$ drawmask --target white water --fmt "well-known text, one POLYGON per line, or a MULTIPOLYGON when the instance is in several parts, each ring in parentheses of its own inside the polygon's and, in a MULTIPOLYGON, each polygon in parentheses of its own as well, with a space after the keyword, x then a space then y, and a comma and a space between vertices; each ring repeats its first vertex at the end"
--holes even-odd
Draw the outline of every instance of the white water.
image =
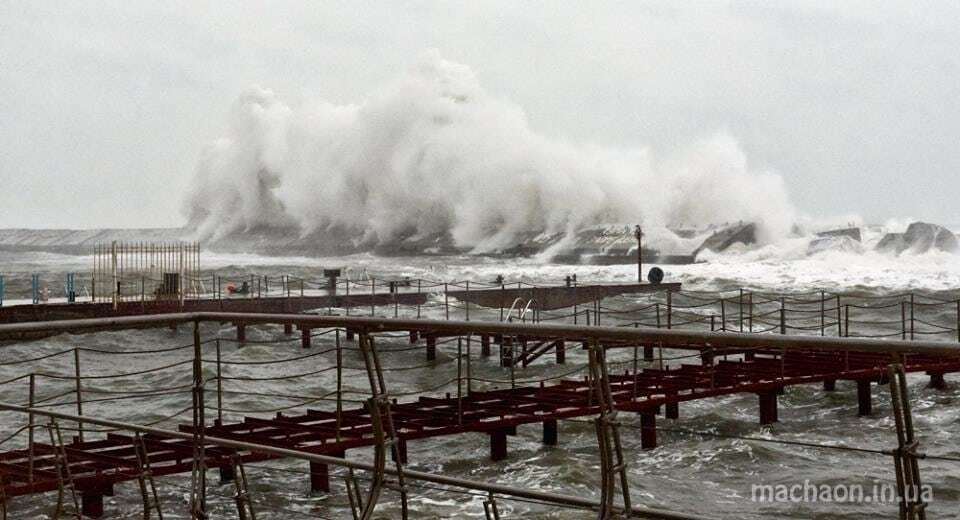
POLYGON ((544 232, 566 232, 606 222, 641 222, 655 237, 657 228, 743 221, 759 221, 764 239, 785 235, 793 219, 793 209, 779 175, 753 170, 733 137, 711 134, 681 150, 655 151, 640 144, 627 149, 568 142, 539 134, 529 126, 522 109, 487 93, 468 66, 442 59, 437 52, 428 52, 401 77, 358 98, 356 104, 338 105, 321 99, 293 106, 268 89, 252 88, 235 103, 225 134, 211 143, 199 164, 194 189, 186 201, 186 212, 201 239, 217 238, 257 226, 295 226, 306 232, 334 227, 365 238, 371 244, 385 244, 408 237, 450 236, 457 245, 488 251, 513 245, 517 237, 544 232))

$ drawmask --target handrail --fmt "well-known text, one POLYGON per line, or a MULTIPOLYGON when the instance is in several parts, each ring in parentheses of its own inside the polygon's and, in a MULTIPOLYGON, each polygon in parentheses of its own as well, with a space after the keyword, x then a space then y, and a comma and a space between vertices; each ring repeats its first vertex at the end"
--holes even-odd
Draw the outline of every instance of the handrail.
MULTIPOLYGON (((512 303, 509 309, 505 314, 507 323, 514 321, 511 315, 515 308, 517 309, 519 314, 519 308, 515 307, 519 302, 522 306, 524 301, 520 298, 515 298, 512 303)), ((518 318, 521 317, 518 313, 518 318)))
POLYGON ((634 342, 656 343, 670 348, 688 350, 705 350, 719 347, 738 348, 777 348, 793 350, 848 351, 902 354, 921 354, 943 356, 960 356, 960 347, 952 343, 929 341, 881 340, 816 336, 695 331, 668 329, 598 326, 587 327, 567 324, 549 324, 509 323, 494 321, 433 320, 409 318, 374 318, 368 317, 285 314, 211 312, 194 312, 67 320, 0 324, 0 338, 10 335, 41 332, 67 332, 113 328, 152 326, 156 327, 179 323, 208 322, 230 322, 246 324, 274 324, 293 323, 312 328, 343 328, 374 333, 415 330, 464 335, 545 336, 577 341, 596 339, 609 349, 620 348, 627 343, 634 342))
POLYGON ((533 323, 539 323, 539 304, 536 300, 531 298, 527 303, 525 307, 520 315, 520 320, 525 322, 524 318, 526 314, 530 309, 531 305, 536 304, 536 307, 534 307, 533 323))

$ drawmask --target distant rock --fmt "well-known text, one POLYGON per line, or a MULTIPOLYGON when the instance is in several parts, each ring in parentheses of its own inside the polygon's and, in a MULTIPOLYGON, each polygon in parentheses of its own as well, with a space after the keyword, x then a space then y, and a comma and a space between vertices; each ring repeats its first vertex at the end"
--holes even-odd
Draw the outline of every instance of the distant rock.
POLYGON ((722 252, 737 243, 748 245, 756 243, 756 225, 753 223, 741 223, 719 230, 705 240, 701 245, 694 250, 693 255, 695 258, 702 250, 710 250, 714 252, 722 252))
POLYGON ((862 242, 861 230, 857 227, 851 227, 851 228, 831 230, 817 233, 817 237, 833 237, 846 236, 858 242, 862 242))
POLYGON ((815 239, 808 244, 807 255, 813 255, 826 252, 832 252, 863 253, 864 248, 860 241, 848 235, 842 234, 819 237, 815 239))
POLYGON ((905 233, 889 233, 882 238, 875 248, 878 252, 900 254, 906 251, 916 254, 921 254, 933 250, 955 252, 960 248, 960 244, 955 234, 949 230, 939 225, 921 222, 915 222, 910 224, 905 233))

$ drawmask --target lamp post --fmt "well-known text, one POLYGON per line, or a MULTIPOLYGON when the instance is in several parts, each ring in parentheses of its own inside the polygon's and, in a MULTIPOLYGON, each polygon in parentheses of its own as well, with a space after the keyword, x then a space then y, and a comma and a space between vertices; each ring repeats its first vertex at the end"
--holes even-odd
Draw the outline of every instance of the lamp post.
POLYGON ((637 240, 638 246, 637 254, 638 274, 638 283, 642 283, 642 238, 643 234, 640 226, 636 224, 634 231, 634 235, 637 240))

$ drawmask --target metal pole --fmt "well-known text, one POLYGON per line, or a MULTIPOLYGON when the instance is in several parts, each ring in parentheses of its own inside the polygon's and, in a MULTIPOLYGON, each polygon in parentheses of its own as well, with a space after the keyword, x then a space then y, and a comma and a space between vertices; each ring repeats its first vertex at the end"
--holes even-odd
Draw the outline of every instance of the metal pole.
MULTIPOLYGON (((668 290, 667 293, 667 329, 672 329, 672 291, 668 290)), ((725 324, 724 327, 725 329, 725 324)))
MULTIPOLYGON (((32 412, 28 414, 28 448, 29 452, 28 457, 29 458, 28 465, 28 478, 31 483, 34 481, 34 459, 35 453, 34 442, 35 436, 34 432, 35 424, 35 417, 32 412)), ((33 408, 35 404, 35 373, 30 373, 29 378, 28 403, 30 408, 33 408)))
POLYGON ((845 316, 844 320, 845 324, 844 326, 845 330, 845 334, 844 337, 849 337, 850 332, 849 329, 850 309, 850 305, 846 304, 844 309, 845 311, 845 316))
POLYGON ((462 361, 463 357, 462 348, 462 336, 458 336, 457 350, 458 354, 457 359, 457 411, 458 425, 462 425, 463 421, 462 390, 462 361))
POLYGON ((780 330, 781 334, 786 335, 786 316, 785 299, 781 295, 780 302, 780 330))
POLYGON ((726 332, 726 322, 727 322, 725 306, 725 299, 721 296, 720 302, 721 306, 721 322, 720 329, 722 332, 726 332))
POLYGON ((740 287, 739 292, 738 304, 739 308, 739 331, 742 333, 744 330, 744 289, 740 287))
POLYGON ((915 295, 911 291, 910 298, 910 337, 911 341, 915 339, 915 295))
POLYGON ((215 341, 216 351, 216 365, 217 387, 217 417, 219 422, 222 422, 223 397, 222 384, 221 357, 221 346, 220 339, 218 336, 215 341))
POLYGON ((466 351, 466 366, 467 388, 467 396, 469 397, 472 392, 472 384, 471 380, 472 376, 471 363, 471 344, 472 334, 467 336, 466 351))
POLYGON ((820 322, 821 336, 825 336, 825 292, 821 290, 820 309, 820 322))
POLYGON ((842 314, 841 299, 841 295, 837 293, 836 298, 837 325, 838 338, 839 337, 843 336, 842 327, 843 326, 841 312, 842 314))
POLYGON ((203 374, 202 345, 200 337, 200 320, 194 320, 193 340, 194 346, 193 352, 194 406, 192 439, 194 446, 194 454, 192 478, 191 511, 193 518, 206 518, 206 490, 205 417, 204 381, 203 374))
POLYGON ((336 393, 337 397, 336 406, 336 439, 339 443, 341 436, 342 406, 342 350, 340 336, 340 330, 338 327, 335 331, 336 363, 337 368, 336 379, 336 393))
POLYGON ((907 334, 906 311, 906 302, 901 300, 901 319, 902 331, 901 335, 903 340, 907 340, 907 334))
MULTIPOLYGON (((78 416, 83 416, 82 407, 82 396, 80 372, 80 361, 79 348, 75 347, 74 350, 75 374, 76 407, 78 416)), ((84 435, 83 422, 78 422, 78 438, 82 443, 84 439, 84 435)))
POLYGON ((642 238, 643 234, 640 226, 636 224, 634 232, 638 245, 637 254, 638 276, 638 283, 643 283, 642 266, 642 238))

